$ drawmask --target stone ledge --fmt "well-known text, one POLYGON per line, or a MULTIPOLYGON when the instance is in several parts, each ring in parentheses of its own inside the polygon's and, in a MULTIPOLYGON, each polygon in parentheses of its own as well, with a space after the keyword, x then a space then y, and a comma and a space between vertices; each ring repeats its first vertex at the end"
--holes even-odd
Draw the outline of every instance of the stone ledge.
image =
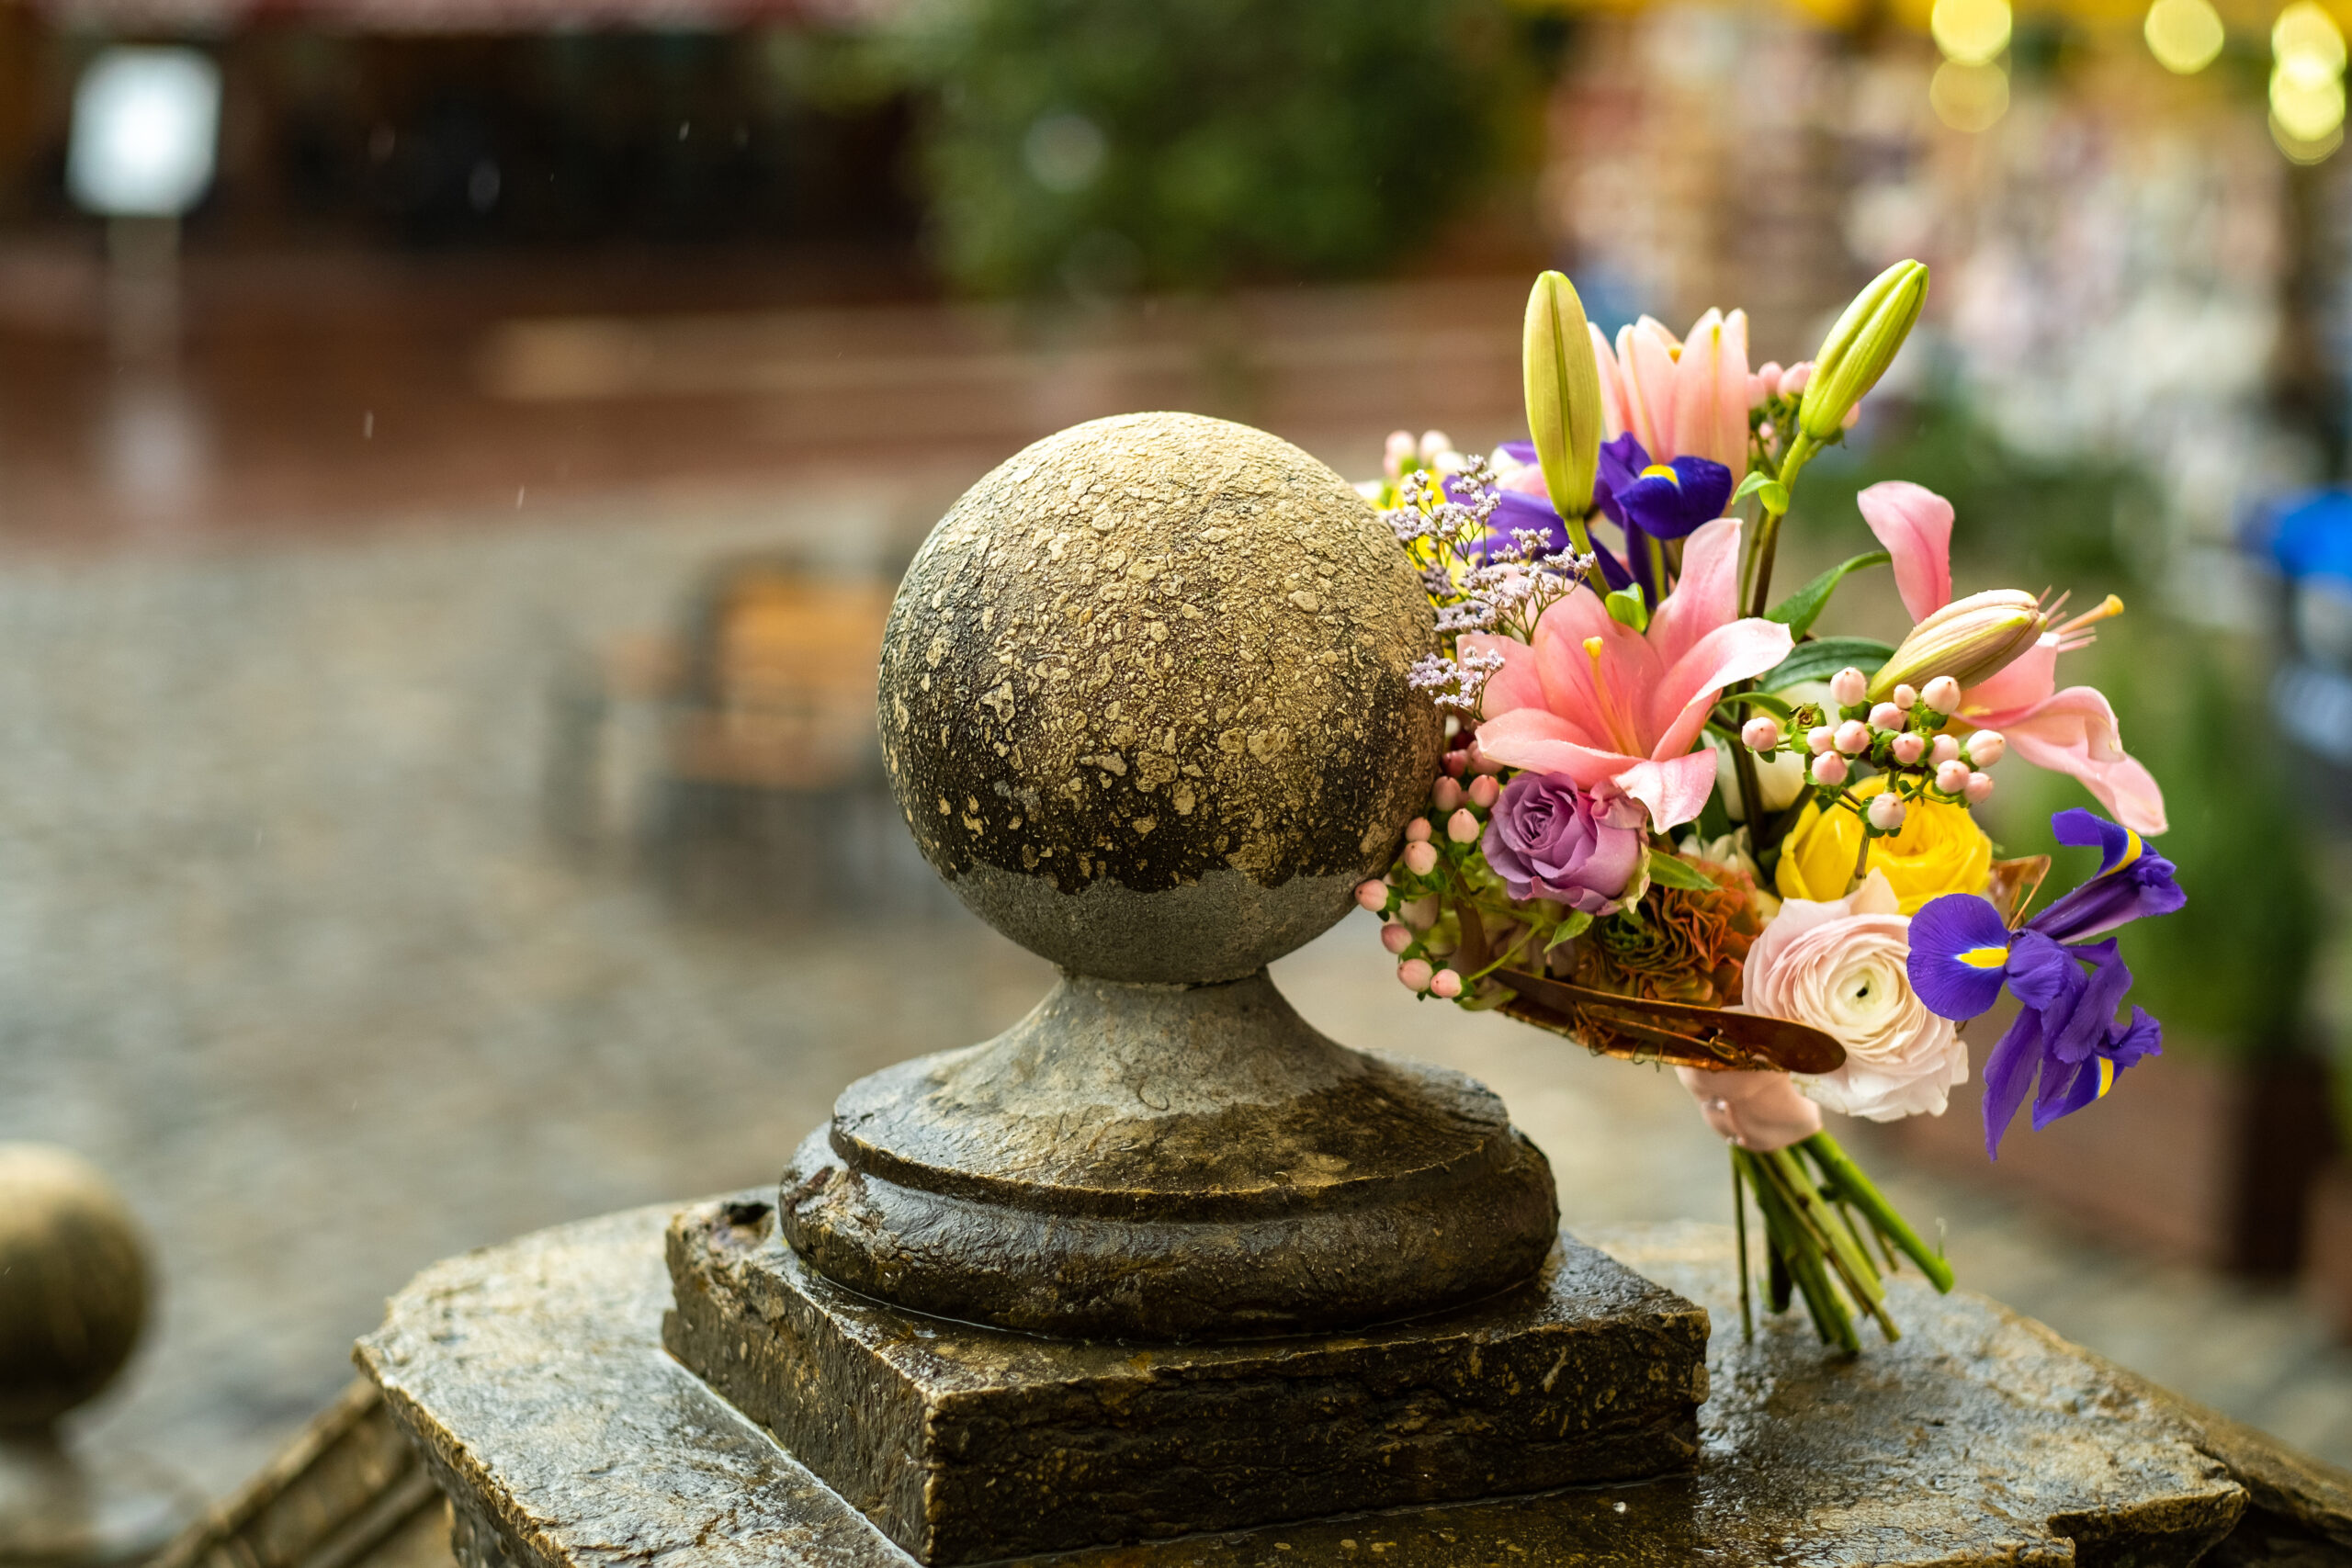
POLYGON ((910 1552, 932 1564, 955 1564, 1417 1503, 1437 1503, 1657 1476, 1691 1465, 1705 1382, 1706 1314, 1589 1247, 1564 1240, 1533 1284, 1472 1307, 1388 1327, 1209 1345, 1141 1347, 1047 1340, 911 1314, 854 1295, 817 1276, 777 1236, 772 1203, 752 1196, 690 1207, 670 1227, 667 1254, 677 1303, 663 1324, 665 1347, 910 1552))
MULTIPOLYGON (((1711 1310, 1717 1324, 1697 1471, 1666 1481, 1386 1513, 1076 1553, 1056 1561, 1068 1568, 1459 1568, 1514 1562, 1557 1568, 1674 1568, 1801 1562, 1907 1568, 2193 1563, 2219 1539, 2211 1562, 2335 1568, 2352 1562, 2352 1481, 2118 1371, 2028 1320, 1966 1292, 1940 1299, 1906 1275, 1891 1281, 1906 1339, 1850 1360, 1826 1357, 1800 1320, 1778 1319, 1740 1343, 1724 1227, 1672 1224, 1579 1230, 1581 1238, 1711 1310)), ((401 1292, 356 1353, 458 1506, 468 1568, 593 1568, 659 1561, 664 1568, 909 1568, 909 1555, 659 1347, 671 1287, 661 1251, 673 1204, 562 1226, 436 1264, 401 1292)))

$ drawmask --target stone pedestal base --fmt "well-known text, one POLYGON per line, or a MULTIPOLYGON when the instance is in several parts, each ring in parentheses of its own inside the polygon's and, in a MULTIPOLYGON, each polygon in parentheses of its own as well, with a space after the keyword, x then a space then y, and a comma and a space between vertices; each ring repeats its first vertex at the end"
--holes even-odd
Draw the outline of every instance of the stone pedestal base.
POLYGON ((1219 1344, 1147 1348, 1048 1340, 914 1314, 849 1293, 815 1274, 777 1237, 771 1203, 749 1199, 695 1206, 672 1224, 667 1247, 677 1304, 663 1325, 666 1348, 913 1555, 939 1566, 1410 1504, 1427 1504, 1648 1477, 1690 1467, 1696 1455, 1696 1412, 1706 1393, 1707 1314, 1578 1242, 1561 1243, 1535 1282, 1470 1308, 1382 1328, 1219 1344))
MULTIPOLYGON (((1825 1353, 1799 1312, 1760 1324, 1752 1346, 1740 1340, 1728 1229, 1673 1224, 1584 1233, 1585 1240, 1712 1311, 1715 1325, 1697 1469, 1658 1481, 1347 1517, 1070 1554, 1057 1568, 1462 1568, 1507 1563, 1585 1568, 1804 1562, 1945 1568, 2194 1563, 2334 1563, 2352 1554, 2352 1482, 2131 1377, 2001 1307, 1963 1292, 1939 1298, 1906 1272, 1888 1281, 1905 1339, 1850 1359, 1825 1353)), ((912 1560, 783 1447, 661 1349, 661 1322, 672 1298, 662 1247, 673 1205, 571 1224, 436 1264, 399 1294, 357 1354, 456 1506, 458 1551, 466 1568, 604 1568, 621 1561, 682 1568, 910 1568, 912 1560)))

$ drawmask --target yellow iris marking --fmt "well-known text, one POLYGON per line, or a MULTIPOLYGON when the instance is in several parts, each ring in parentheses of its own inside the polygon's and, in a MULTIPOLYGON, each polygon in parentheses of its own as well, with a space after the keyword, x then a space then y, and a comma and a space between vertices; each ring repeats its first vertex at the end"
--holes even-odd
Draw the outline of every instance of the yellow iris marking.
POLYGON ((2123 853, 2112 869, 2119 870, 2133 863, 2143 853, 2144 846, 2137 832, 2127 829, 2127 845, 2123 853))
POLYGON ((1958 954, 1959 961, 1969 966, 1981 969, 1998 969, 2004 967, 2010 953, 2007 945, 1978 947, 1963 951, 1958 954))
POLYGON ((2115 1077, 2115 1067, 2112 1061, 2104 1057, 2097 1058, 2099 1075, 2099 1083, 2096 1098, 2103 1099, 2112 1088, 2115 1077))
POLYGON ((1676 472, 1670 466, 1663 464, 1653 464, 1642 469, 1637 477, 1643 479, 1654 477, 1662 477, 1679 485, 1679 477, 1676 472))

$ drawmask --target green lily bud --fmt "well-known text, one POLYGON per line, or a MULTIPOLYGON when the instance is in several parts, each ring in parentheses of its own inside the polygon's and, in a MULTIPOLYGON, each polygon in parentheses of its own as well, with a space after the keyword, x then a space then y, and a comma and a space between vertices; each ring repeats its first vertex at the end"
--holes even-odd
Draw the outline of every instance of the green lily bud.
POLYGON ((1856 296, 1830 331, 1815 358, 1814 371, 1803 395, 1798 416, 1799 428, 1815 442, 1826 442, 1838 434, 1847 414, 1882 378, 1918 318, 1928 283, 1928 268, 1914 259, 1891 265, 1856 296))
POLYGON ((2019 591, 1999 590, 1977 593, 1949 604, 1919 622, 1868 684, 1869 702, 1883 701, 1897 684, 1920 687, 1939 677, 1949 676, 1963 688, 1989 678, 2031 649, 2046 631, 2046 618, 2034 596, 2019 591))
POLYGON ((1530 433, 1551 502, 1584 547, 1582 520, 1591 504, 1601 431, 1600 382, 1586 314, 1571 281, 1558 271, 1544 271, 1536 281, 1528 301, 1523 332, 1523 380, 1530 433))

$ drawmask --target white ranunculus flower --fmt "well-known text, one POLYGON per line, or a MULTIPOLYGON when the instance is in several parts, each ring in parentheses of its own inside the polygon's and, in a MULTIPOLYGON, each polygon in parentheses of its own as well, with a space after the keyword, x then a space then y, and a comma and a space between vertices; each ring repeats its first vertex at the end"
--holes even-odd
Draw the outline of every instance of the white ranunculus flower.
POLYGON ((1913 991, 1907 976, 1908 923, 1883 874, 1874 868, 1862 886, 1843 899, 1825 902, 1789 898, 1749 951, 1744 969, 1741 1010, 1789 1020, 1820 1029, 1845 1046, 1848 1060, 1837 1072, 1796 1079, 1808 1096, 1828 1110, 1880 1122, 1947 1110, 1949 1089, 1968 1079, 1968 1055, 1954 1023, 1928 1010, 1913 991))

